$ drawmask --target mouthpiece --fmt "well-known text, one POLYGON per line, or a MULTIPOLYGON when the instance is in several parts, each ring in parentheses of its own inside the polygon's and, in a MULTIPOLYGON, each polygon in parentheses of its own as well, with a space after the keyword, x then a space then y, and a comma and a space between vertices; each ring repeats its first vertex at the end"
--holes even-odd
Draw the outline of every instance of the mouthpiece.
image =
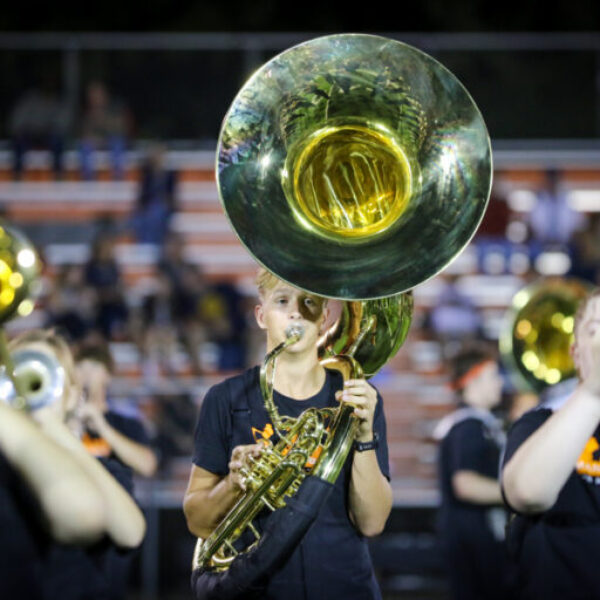
POLYGON ((300 338, 301 339, 304 333, 304 329, 305 328, 300 325, 290 325, 285 331, 286 336, 288 339, 293 337, 297 337, 299 341, 300 338))

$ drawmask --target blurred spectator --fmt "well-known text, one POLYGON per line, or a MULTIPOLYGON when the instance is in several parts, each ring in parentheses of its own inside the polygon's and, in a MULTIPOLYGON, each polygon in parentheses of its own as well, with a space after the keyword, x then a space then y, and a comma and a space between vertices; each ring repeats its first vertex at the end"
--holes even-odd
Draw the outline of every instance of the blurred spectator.
POLYGON ((123 339, 127 333, 129 311, 123 296, 120 273, 115 257, 115 242, 113 234, 106 232, 101 232, 92 243, 91 256, 85 267, 85 282, 96 291, 98 301, 96 319, 96 325, 107 340, 116 339, 123 339))
POLYGON ((241 369, 245 364, 246 350, 246 324, 244 302, 244 298, 232 284, 224 282, 210 287, 201 297, 199 308, 201 319, 206 328, 207 339, 217 345, 219 349, 218 369, 223 370, 241 369))
POLYGON ((159 261, 159 270, 165 273, 169 278, 174 288, 177 289, 181 288, 185 270, 190 263, 185 257, 185 244, 182 238, 177 233, 170 232, 165 238, 161 257, 159 261))
POLYGON ((56 279, 53 283, 47 301, 48 320, 46 325, 60 329, 72 343, 77 343, 83 339, 94 325, 96 305, 96 295, 93 289, 86 285, 83 266, 77 265, 64 265, 59 272, 56 279))
POLYGON ((147 243, 162 245, 169 229, 170 219, 175 209, 176 193, 176 172, 167 168, 165 163, 166 151, 164 146, 155 143, 148 152, 141 170, 141 179, 135 212, 132 219, 137 241, 141 243, 147 243))
POLYGON ((158 266, 159 271, 167 277, 170 283, 172 296, 173 308, 176 318, 178 334, 189 356, 193 372, 199 375, 202 370, 198 360, 198 349, 206 338, 202 321, 202 317, 199 313, 199 304, 206 289, 204 278, 200 269, 185 259, 184 252, 185 246, 181 237, 171 232, 166 238, 161 259, 158 266))
POLYGON ((20 179, 23 173, 25 152, 33 148, 44 148, 50 150, 52 157, 52 168, 57 179, 62 178, 63 170, 62 155, 65 137, 70 121, 70 116, 66 106, 59 98, 57 94, 55 80, 46 75, 39 89, 30 89, 17 101, 8 119, 8 130, 12 139, 14 154, 14 161, 13 166, 15 179, 20 179))
POLYGON ((160 369, 170 374, 176 369, 173 361, 177 348, 177 343, 181 342, 187 354, 192 373, 199 376, 202 371, 198 356, 199 349, 205 338, 198 318, 197 309, 200 291, 198 285, 199 279, 197 270, 192 266, 186 265, 180 285, 177 289, 166 271, 160 270, 157 275, 155 289, 143 299, 137 326, 137 335, 144 359, 144 370, 147 377, 157 376, 160 369))
POLYGON ((445 283, 430 312, 428 319, 428 324, 433 334, 440 342, 446 355, 446 345, 454 343, 477 338, 481 334, 482 320, 480 314, 470 298, 460 291, 457 285, 458 275, 443 275, 442 278, 445 283))
POLYGON ((176 370, 173 362, 176 352, 177 333, 176 324, 176 316, 174 312, 173 292, 170 280, 164 273, 158 273, 153 290, 143 298, 139 317, 136 321, 135 331, 142 354, 143 360, 143 373, 145 378, 154 378, 158 376, 161 369, 169 375, 176 370))
POLYGON ((552 169, 546 172, 544 186, 538 193, 537 201, 530 214, 530 225, 536 239, 546 245, 566 245, 576 230, 581 228, 583 220, 581 214, 575 211, 568 205, 566 197, 560 185, 560 172, 552 169))
POLYGON ((584 279, 596 285, 600 284, 600 213, 593 213, 589 217, 585 228, 574 237, 572 245, 572 266, 570 275, 584 279))
POLYGON ((197 407, 189 393, 182 392, 177 394, 163 395, 157 397, 151 396, 144 399, 141 404, 141 408, 151 428, 150 432, 154 446, 158 451, 161 463, 159 468, 163 471, 168 468, 172 460, 183 457, 189 458, 193 451, 193 428, 189 425, 195 422, 197 415, 197 407))
POLYGON ((99 149, 107 149, 110 155, 113 178, 120 179, 124 176, 124 154, 127 136, 129 132, 131 118, 125 106, 119 101, 112 99, 105 84, 99 81, 92 81, 86 88, 86 99, 81 126, 81 133, 80 156, 82 177, 87 180, 94 179, 94 152, 99 149))

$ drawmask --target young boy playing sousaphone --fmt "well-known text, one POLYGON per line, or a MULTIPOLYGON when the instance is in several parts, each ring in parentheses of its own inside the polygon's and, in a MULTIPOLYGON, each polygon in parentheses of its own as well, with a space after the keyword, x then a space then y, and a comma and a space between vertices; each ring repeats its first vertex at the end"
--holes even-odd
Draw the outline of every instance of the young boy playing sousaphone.
MULTIPOLYGON (((376 535, 382 531, 391 510, 392 498, 389 474, 385 421, 381 399, 375 389, 363 379, 344 381, 338 372, 324 369, 318 361, 317 343, 328 312, 325 299, 296 288, 261 269, 257 278, 259 302, 255 309, 257 324, 266 331, 268 353, 286 339, 288 329, 292 324, 304 330, 301 339, 288 347, 278 357, 274 380, 273 400, 280 414, 296 418, 308 408, 336 407, 340 401, 353 404, 360 422, 354 446, 331 493, 319 512, 315 522, 289 557, 268 578, 259 596, 265 599, 329 599, 333 597, 362 600, 382 598, 374 577, 365 537, 376 535)), ((204 399, 195 435, 195 451, 190 479, 184 502, 184 509, 190 531, 198 537, 206 538, 244 492, 246 484, 240 471, 261 453, 263 439, 274 439, 274 429, 264 405, 259 382, 259 367, 254 368, 211 388, 204 399)), ((239 598, 254 597, 241 591, 239 598)))

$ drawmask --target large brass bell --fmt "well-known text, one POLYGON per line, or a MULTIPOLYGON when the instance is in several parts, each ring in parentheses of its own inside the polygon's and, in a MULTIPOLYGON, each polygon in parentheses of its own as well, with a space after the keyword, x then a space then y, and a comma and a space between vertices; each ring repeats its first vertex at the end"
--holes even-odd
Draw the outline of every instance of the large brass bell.
POLYGON ((335 35, 307 41, 276 56, 255 73, 238 94, 226 116, 219 141, 217 181, 223 206, 240 240, 260 263, 285 281, 308 291, 331 298, 360 299, 387 297, 410 289, 441 271, 468 244, 485 212, 491 184, 491 150, 486 126, 474 102, 456 77, 430 56, 397 41, 372 35, 335 35))

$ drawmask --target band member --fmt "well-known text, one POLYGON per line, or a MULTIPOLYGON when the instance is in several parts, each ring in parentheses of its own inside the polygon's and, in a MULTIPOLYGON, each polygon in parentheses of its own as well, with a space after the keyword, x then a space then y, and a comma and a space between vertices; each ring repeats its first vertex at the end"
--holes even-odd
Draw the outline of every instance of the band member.
POLYGON ((29 350, 57 359, 65 373, 65 383, 60 400, 31 413, 39 426, 27 416, 6 405, 0 405, 0 494, 2 498, 0 505, 2 548, 0 590, 9 589, 3 598, 59 598, 66 600, 98 599, 107 597, 107 574, 103 569, 103 561, 108 547, 133 548, 141 543, 145 530, 144 517, 132 498, 110 472, 110 463, 102 464, 88 453, 73 430, 77 431, 81 424, 70 418, 79 396, 79 389, 75 381, 73 359, 64 340, 51 332, 36 330, 24 334, 12 341, 9 347, 10 351, 29 350))
MULTIPOLYGON (((344 382, 338 372, 326 370, 319 364, 316 345, 327 314, 325 299, 299 290, 261 269, 257 278, 260 302, 255 309, 256 322, 266 333, 268 352, 286 339, 286 329, 294 323, 305 329, 302 338, 279 355, 275 374, 273 398, 280 414, 296 417, 308 408, 334 406, 340 401, 353 403, 360 422, 354 452, 350 454, 330 496, 323 506, 315 522, 288 560, 270 576, 260 597, 267 599, 329 599, 333 597, 361 600, 381 598, 374 575, 365 537, 376 535, 382 531, 391 509, 392 497, 389 474, 385 422, 381 399, 374 388, 363 379, 344 382)), ((184 503, 184 509, 190 531, 202 539, 211 532, 243 492, 245 485, 240 469, 262 450, 261 440, 273 438, 273 426, 268 417, 259 388, 259 368, 254 368, 211 388, 204 399, 196 431, 194 462, 184 503)))
POLYGON ((509 582, 508 563, 504 545, 504 526, 506 521, 498 479, 499 461, 504 439, 501 423, 490 411, 501 401, 502 382, 497 365, 489 351, 484 347, 473 345, 462 350, 454 357, 452 365, 452 386, 459 404, 458 409, 440 422, 435 433, 441 441, 439 452, 439 472, 442 501, 439 513, 440 536, 453 598, 463 600, 507 598, 507 586, 509 582))
MULTIPOLYGON (((100 460, 108 460, 113 474, 130 494, 134 495, 133 473, 150 478, 157 470, 157 457, 150 445, 150 441, 141 421, 132 416, 119 413, 109 405, 108 390, 114 367, 109 348, 103 344, 89 344, 83 346, 77 354, 76 369, 77 379, 82 391, 75 413, 83 426, 82 441, 88 452, 100 460)), ((109 574, 110 600, 125 600, 134 553, 123 553, 113 548, 106 552, 104 568, 109 574)))
POLYGON ((130 480, 134 472, 145 477, 153 476, 157 468, 157 458, 150 446, 150 441, 142 423, 134 417, 122 414, 110 408, 108 398, 108 388, 113 372, 113 362, 108 347, 101 345, 95 346, 84 346, 77 355, 76 372, 79 384, 83 390, 82 399, 78 406, 78 415, 85 427, 83 441, 90 452, 97 457, 109 457, 121 463, 130 480))
POLYGON ((579 377, 569 394, 554 395, 518 420, 509 431, 502 475, 504 497, 517 516, 510 523, 508 538, 509 547, 517 563, 519 596, 524 599, 543 598, 600 598, 600 581, 597 575, 597 566, 600 556, 598 541, 600 534, 600 462, 598 455, 600 444, 600 291, 595 291, 582 302, 575 317, 572 355, 579 377))

